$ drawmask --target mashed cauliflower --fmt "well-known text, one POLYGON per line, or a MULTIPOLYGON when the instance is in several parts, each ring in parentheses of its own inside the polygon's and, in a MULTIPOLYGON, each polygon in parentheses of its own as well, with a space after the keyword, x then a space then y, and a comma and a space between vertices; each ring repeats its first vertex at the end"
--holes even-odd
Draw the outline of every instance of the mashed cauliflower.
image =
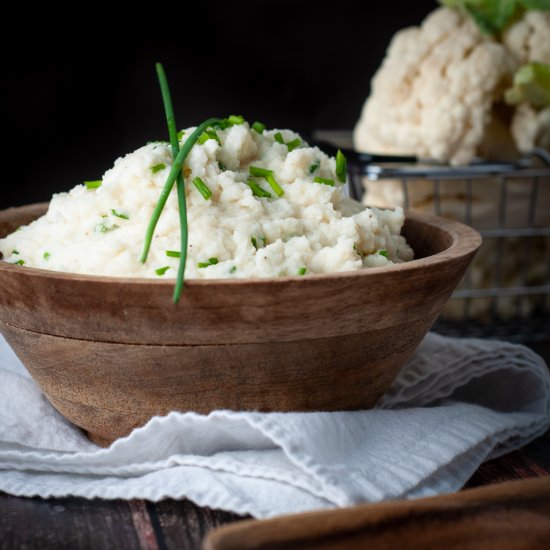
MULTIPOLYGON (((390 210, 366 209, 346 197, 335 173, 335 160, 303 142, 293 150, 285 144, 301 138, 290 130, 280 130, 284 143, 275 140, 276 130, 259 133, 244 123, 217 132, 220 144, 214 138, 194 146, 184 167, 188 208, 189 244, 185 278, 222 278, 267 277, 349 271, 411 260, 414 253, 400 234, 404 218, 402 209, 390 210), (279 198, 261 177, 251 179, 271 194, 271 198, 255 196, 247 183, 251 178, 249 166, 271 169, 284 194, 279 198), (207 201, 191 183, 198 176, 213 192, 207 201), (333 181, 335 186, 314 182, 315 177, 333 181)), ((130 277, 176 278, 179 259, 173 252, 180 249, 180 226, 176 191, 172 192, 157 226, 146 264, 139 263, 146 229, 172 164, 170 148, 166 142, 149 144, 117 160, 95 190, 79 184, 69 192, 54 195, 47 214, 0 241, 0 250, 5 261, 27 266, 72 273, 130 277)), ((190 128, 181 138, 183 142, 194 128, 190 128)))

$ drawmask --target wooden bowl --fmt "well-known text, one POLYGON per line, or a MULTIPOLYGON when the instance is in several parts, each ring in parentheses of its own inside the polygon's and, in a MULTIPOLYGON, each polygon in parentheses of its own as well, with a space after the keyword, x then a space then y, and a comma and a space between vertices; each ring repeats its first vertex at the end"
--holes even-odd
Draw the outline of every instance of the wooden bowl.
MULTIPOLYGON (((0 262, 0 330, 54 407, 65 417, 88 432, 92 441, 105 446, 153 417, 174 410, 207 413, 216 409, 279 411, 354 410, 372 407, 392 382, 441 311, 482 241, 477 231, 452 220, 407 213, 403 232, 419 258, 407 263, 352 272, 271 279, 189 280, 179 306, 172 303, 173 281, 134 279, 59 273, 0 262)), ((48 205, 40 204, 0 211, 0 237, 43 214, 48 205)))

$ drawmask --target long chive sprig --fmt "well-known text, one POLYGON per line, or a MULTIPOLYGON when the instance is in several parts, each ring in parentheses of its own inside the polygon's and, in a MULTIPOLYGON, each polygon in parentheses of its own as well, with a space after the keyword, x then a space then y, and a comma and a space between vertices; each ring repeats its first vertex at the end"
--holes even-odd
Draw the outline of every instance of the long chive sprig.
MULTIPOLYGON (((187 257, 188 239, 187 209, 185 191, 185 184, 181 169, 179 170, 176 179, 178 206, 180 221, 180 256, 177 279, 173 298, 175 303, 179 302, 184 282, 184 275, 187 257)), ((156 63, 156 69, 161 91, 169 133, 171 148, 174 162, 180 150, 178 132, 176 126, 175 118, 170 90, 164 69, 161 63, 156 63)))
POLYGON ((205 130, 221 122, 220 118, 211 118, 200 124, 191 134, 180 149, 171 99, 168 83, 163 68, 161 64, 157 64, 156 67, 162 94, 169 131, 173 158, 173 163, 166 181, 148 226, 146 233, 143 251, 140 259, 143 264, 146 260, 150 249, 156 226, 175 182, 177 182, 177 190, 180 221, 180 229, 181 253, 173 299, 175 303, 179 302, 184 284, 185 267, 187 258, 188 233, 187 214, 184 179, 181 172, 186 159, 193 146, 205 130))

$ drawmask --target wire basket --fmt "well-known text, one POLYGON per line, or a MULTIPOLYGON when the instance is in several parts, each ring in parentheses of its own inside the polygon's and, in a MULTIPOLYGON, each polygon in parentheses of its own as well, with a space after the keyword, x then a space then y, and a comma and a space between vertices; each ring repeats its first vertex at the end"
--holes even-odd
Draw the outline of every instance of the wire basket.
POLYGON ((550 341, 550 154, 544 150, 537 150, 517 163, 478 163, 463 167, 455 167, 414 163, 377 162, 380 158, 362 158, 360 154, 349 166, 351 198, 364 201, 366 205, 383 207, 401 205, 407 209, 453 218, 475 227, 484 238, 482 247, 434 328, 439 332, 460 336, 471 336, 506 339, 525 343, 550 341))

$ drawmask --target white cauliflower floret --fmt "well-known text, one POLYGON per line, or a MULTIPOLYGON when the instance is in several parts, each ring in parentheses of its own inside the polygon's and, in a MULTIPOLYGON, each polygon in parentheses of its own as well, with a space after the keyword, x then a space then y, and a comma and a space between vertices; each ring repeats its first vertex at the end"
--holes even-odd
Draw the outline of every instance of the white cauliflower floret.
POLYGON ((532 150, 536 145, 550 150, 550 108, 546 108, 538 111, 526 103, 522 103, 516 108, 511 125, 511 131, 519 150, 525 153, 532 150))
POLYGON ((524 103, 515 108, 503 105, 503 93, 512 83, 513 75, 521 65, 534 61, 550 65, 550 12, 528 11, 502 34, 502 42, 482 33, 470 17, 462 11, 444 7, 433 11, 420 26, 402 30, 394 36, 382 65, 373 78, 371 95, 366 102, 354 133, 354 140, 357 150, 386 154, 409 154, 456 164, 468 164, 476 155, 506 158, 550 141, 550 126, 546 111, 537 112, 524 103))
MULTIPOLYGON (((525 13, 524 17, 509 27, 503 34, 502 41, 517 59, 520 64, 526 64, 534 61, 550 65, 550 12, 531 11, 525 13)), ((527 152, 538 146, 550 149, 550 106, 539 111, 527 103, 521 103, 516 109, 512 118, 511 127, 511 132, 519 152, 527 152)))
POLYGON ((521 19, 513 24, 505 30, 502 37, 502 41, 508 49, 515 57, 519 64, 525 64, 533 61, 537 61, 545 63, 550 63, 550 12, 534 11, 527 11, 521 19))
POLYGON ((420 28, 406 29, 397 33, 390 45, 386 58, 373 80, 371 95, 364 106, 361 118, 354 132, 355 145, 360 150, 389 154, 396 153, 413 154, 458 164, 470 162, 483 138, 485 127, 488 123, 493 102, 510 82, 517 64, 508 54, 504 46, 481 34, 470 18, 450 8, 439 8, 429 15, 420 28))

